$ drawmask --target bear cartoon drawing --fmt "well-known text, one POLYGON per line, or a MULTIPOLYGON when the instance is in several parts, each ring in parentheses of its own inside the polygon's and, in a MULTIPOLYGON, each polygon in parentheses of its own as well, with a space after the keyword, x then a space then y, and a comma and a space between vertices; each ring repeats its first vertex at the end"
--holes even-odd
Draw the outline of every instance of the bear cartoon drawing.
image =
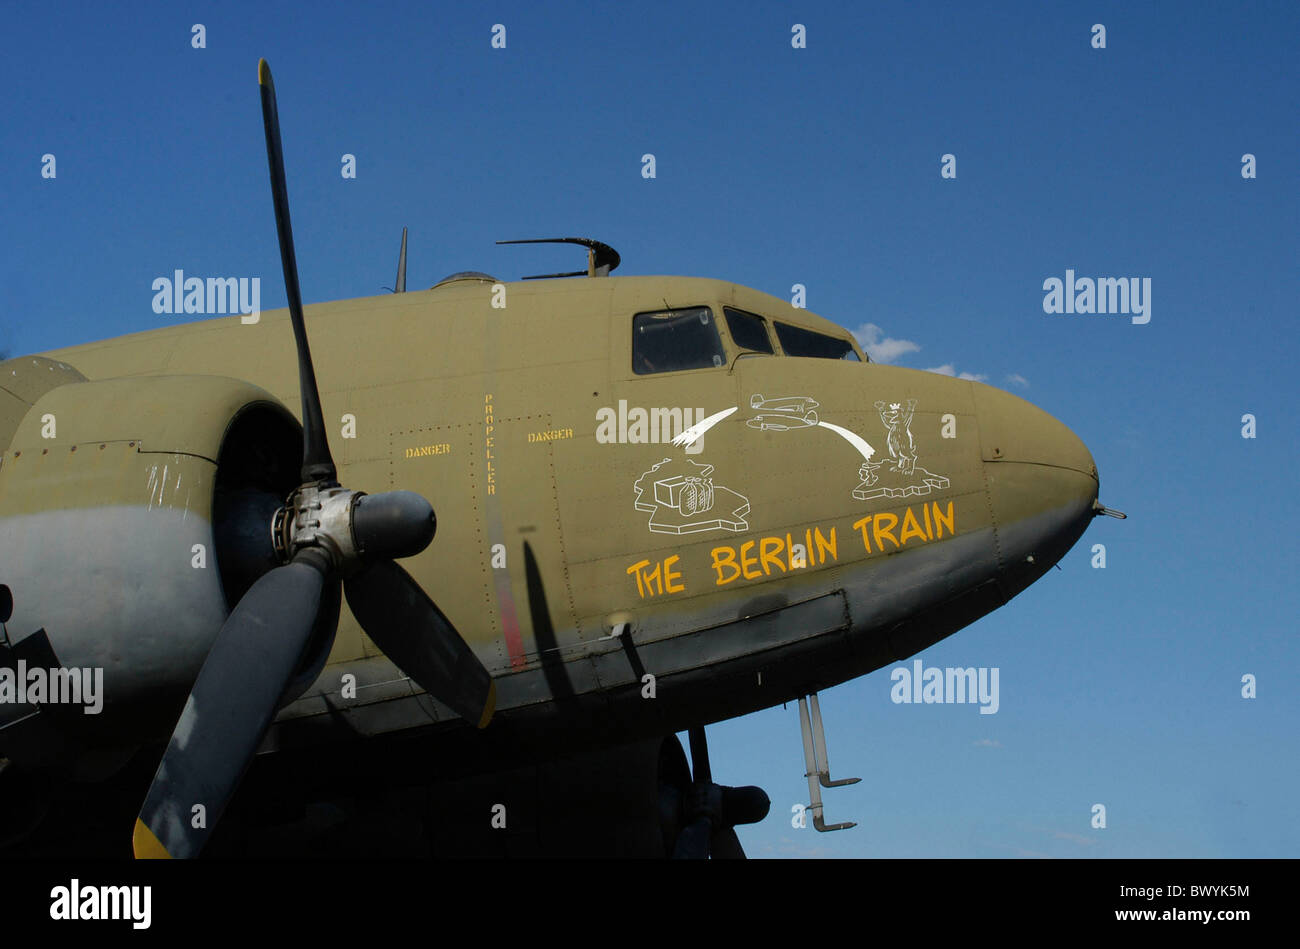
POLYGON ((883 422, 888 429, 887 446, 892 460, 891 466, 894 470, 904 474, 911 474, 915 468, 917 455, 910 427, 916 404, 916 399, 908 399, 905 407, 899 403, 889 403, 887 409, 884 401, 876 401, 875 405, 883 422))

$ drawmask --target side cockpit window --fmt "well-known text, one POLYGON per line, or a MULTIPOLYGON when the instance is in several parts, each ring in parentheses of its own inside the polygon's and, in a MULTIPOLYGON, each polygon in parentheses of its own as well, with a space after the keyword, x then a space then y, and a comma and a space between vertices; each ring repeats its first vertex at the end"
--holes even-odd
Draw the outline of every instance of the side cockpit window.
POLYGON ((765 325, 765 319, 752 313, 724 306, 724 312, 732 339, 739 347, 745 350, 760 353, 773 354, 774 350, 765 325))
POLYGON ((725 366, 725 353, 712 311, 707 306, 637 313, 633 319, 633 336, 632 359, 634 372, 639 375, 683 370, 725 366))
POLYGON ((778 338, 786 356, 837 359, 852 361, 861 361, 850 340, 835 337, 777 321, 775 325, 778 338))

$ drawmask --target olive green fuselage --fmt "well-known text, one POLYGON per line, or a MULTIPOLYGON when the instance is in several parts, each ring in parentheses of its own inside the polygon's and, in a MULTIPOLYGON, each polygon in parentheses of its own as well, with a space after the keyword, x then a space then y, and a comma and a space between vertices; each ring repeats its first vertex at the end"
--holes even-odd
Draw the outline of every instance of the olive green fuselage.
MULTIPOLYGON (((770 296, 722 281, 668 277, 622 277, 503 284, 466 280, 426 291, 308 306, 305 320, 340 482, 367 493, 406 488, 428 497, 437 512, 438 534, 428 549, 403 564, 453 622, 496 679, 499 715, 488 730, 576 744, 658 734, 768 706, 850 679, 918 651, 1004 602, 1048 569, 1083 532, 1097 494, 1096 470, 1084 445, 1061 424, 1021 399, 979 383, 864 361, 784 355, 774 333, 774 355, 743 354, 723 316, 725 306, 848 340, 844 329, 770 296), (707 306, 726 353, 721 366, 637 373, 633 315, 707 306), (729 409, 693 446, 671 443, 681 429, 729 409), (525 543, 538 566, 530 584, 525 543)), ((274 311, 249 324, 235 315, 50 352, 90 380, 209 375, 250 382, 299 413, 297 367, 286 311, 274 311)), ((330 740, 344 732, 370 735, 460 721, 411 683, 364 635, 344 605, 329 661, 304 693, 281 711, 264 747, 330 740)), ((0 477, 0 536, 22 516, 67 517, 80 508, 116 508, 121 531, 147 530, 152 507, 210 522, 212 493, 186 495, 169 477, 211 478, 217 459, 195 446, 157 484, 156 463, 121 441, 158 445, 162 428, 184 430, 192 401, 158 401, 142 413, 138 402, 112 425, 114 464, 139 466, 128 497, 61 496, 55 482, 16 501, 0 477)), ((40 624, 65 665, 107 654, 94 620, 78 631, 59 628, 40 607, 81 589, 59 573, 56 563, 33 563, 30 545, 15 589, 15 623, 40 624)), ((209 603, 167 672, 182 697, 219 626, 221 607, 209 603)), ((134 690, 132 669, 108 659, 107 683, 122 703, 148 701, 149 689, 134 690)), ((141 641, 167 639, 160 629, 136 629, 141 641)), ((81 430, 86 446, 109 436, 81 430)), ((159 564, 190 553, 158 552, 159 564)), ((115 627, 114 642, 134 634, 115 627)))

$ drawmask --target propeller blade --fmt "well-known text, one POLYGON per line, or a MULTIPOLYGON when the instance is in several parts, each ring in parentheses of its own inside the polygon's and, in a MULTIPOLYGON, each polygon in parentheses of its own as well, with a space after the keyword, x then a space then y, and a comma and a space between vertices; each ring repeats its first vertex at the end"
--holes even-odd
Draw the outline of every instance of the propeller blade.
POLYGON ((709 820, 702 818, 691 823, 680 831, 674 846, 673 858, 678 860, 691 859, 703 860, 709 859, 712 829, 712 825, 709 820))
POLYGON ((336 470, 329 448, 316 379, 305 328, 290 216, 275 92, 270 68, 265 59, 260 59, 258 73, 269 167, 286 294, 297 348, 304 433, 304 456, 301 476, 304 482, 336 482, 336 470))
POLYGON ((467 721, 483 729, 495 711, 495 683, 489 673, 443 613, 402 567, 391 561, 379 561, 343 583, 348 604, 360 625, 390 659, 430 694, 447 705, 467 721))
POLYGON ((134 827, 134 853, 137 858, 165 857, 188 858, 198 855, 241 779, 277 709, 278 704, 310 638, 321 600, 326 577, 311 552, 262 576, 242 598, 219 631, 184 707, 134 827), (202 812, 202 827, 193 826, 202 812))
POLYGON ((693 772, 693 780, 698 783, 711 783, 711 770, 709 760, 706 734, 703 726, 692 726, 688 732, 693 772))
POLYGON ((674 859, 708 859, 712 852, 713 843, 724 829, 718 819, 720 812, 720 788, 712 783, 706 734, 703 726, 692 726, 688 731, 691 758, 693 786, 688 793, 688 806, 699 816, 680 832, 674 851, 674 859))
POLYGON ((685 810, 695 819, 679 833, 674 850, 674 857, 680 859, 745 859, 745 854, 734 828, 736 824, 756 823, 766 817, 770 808, 770 799, 760 787, 729 787, 716 784, 712 779, 705 728, 697 725, 688 730, 693 772, 693 785, 684 800, 685 810))
POLYGON ((724 826, 713 835, 710 843, 711 847, 711 855, 713 859, 747 859, 735 830, 730 826, 724 826))

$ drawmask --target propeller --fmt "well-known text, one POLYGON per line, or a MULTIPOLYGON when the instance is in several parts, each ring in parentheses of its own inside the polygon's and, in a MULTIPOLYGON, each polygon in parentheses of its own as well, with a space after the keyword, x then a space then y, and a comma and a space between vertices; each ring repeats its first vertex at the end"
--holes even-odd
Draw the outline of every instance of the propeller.
POLYGON ((372 495, 340 487, 330 451, 304 322, 290 219, 274 86, 268 64, 261 59, 258 73, 273 197, 288 304, 297 349, 303 420, 302 483, 269 525, 280 564, 263 575, 245 592, 217 635, 189 695, 136 822, 133 843, 136 857, 192 857, 199 854, 239 783, 278 708, 294 696, 286 694, 319 625, 332 643, 337 621, 337 590, 340 583, 356 619, 378 647, 421 687, 480 729, 489 723, 496 705, 494 680, 451 623, 417 583, 395 560, 421 553, 435 536, 436 519, 429 501, 410 491, 395 491, 372 495))
POLYGON ((684 799, 684 809, 688 823, 677 836, 673 855, 675 859, 744 859, 745 855, 734 827, 738 824, 756 823, 766 817, 770 808, 770 801, 766 793, 759 787, 727 787, 712 782, 706 735, 703 726, 695 726, 688 729, 694 784, 684 799))

